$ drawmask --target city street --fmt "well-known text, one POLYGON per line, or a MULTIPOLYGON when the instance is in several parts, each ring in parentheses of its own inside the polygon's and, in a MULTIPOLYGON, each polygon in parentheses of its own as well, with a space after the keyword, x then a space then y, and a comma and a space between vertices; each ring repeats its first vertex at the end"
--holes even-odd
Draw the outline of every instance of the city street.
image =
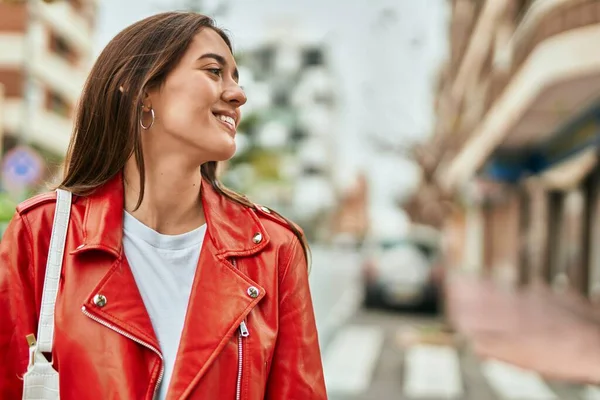
POLYGON ((311 244, 312 258, 312 266, 310 274, 310 282, 314 306, 322 348, 330 341, 333 333, 349 318, 353 315, 360 304, 361 296, 359 281, 359 254, 355 251, 344 249, 335 249, 311 244))
MULTIPOLYGON (((223 350, 224 361, 237 349, 238 382, 223 396, 222 381, 234 372, 226 361, 209 364, 203 355, 218 342, 192 332, 216 322, 215 335, 234 323, 245 337, 247 324, 235 320, 242 311, 256 322, 271 316, 270 304, 294 304, 277 279, 264 279, 267 264, 293 262, 293 256, 271 257, 287 231, 273 226, 276 210, 299 225, 310 243, 309 294, 305 275, 295 284, 294 293, 314 307, 319 350, 309 307, 275 316, 292 328, 289 351, 300 354, 288 368, 307 369, 320 349, 329 400, 600 400, 600 51, 600 0, 250 1, 220 0, 0 0, 0 241, 0 357, 8 367, 0 372, 0 400, 18 397, 12 387, 19 359, 11 338, 37 309, 14 309, 25 278, 35 278, 37 305, 39 352, 54 353, 42 327, 53 333, 52 312, 67 341, 76 357, 92 341, 101 350, 123 350, 115 331, 140 342, 154 328, 164 363, 160 397, 236 397, 258 397, 265 386, 277 400, 323 398, 323 377, 318 368, 309 384, 279 382, 264 371, 287 358, 263 360, 276 331, 223 350), (135 280, 129 279, 133 291, 107 275, 84 309, 88 324, 71 331, 65 307, 98 277, 108 252, 127 254, 135 280), (213 274, 230 273, 203 266, 193 278, 200 244, 218 257, 244 257, 243 267, 258 287, 241 275, 229 280, 213 274), (207 372, 191 387, 180 374, 179 364, 207 372), (137 320, 130 309, 139 291, 150 319, 137 320), (55 191, 78 202, 51 212, 55 191), (140 192, 140 203, 122 225, 122 208, 130 209, 140 192), (203 324, 185 324, 187 311, 203 324), (311 352, 299 345, 308 336, 311 352)), ((111 392, 141 392, 143 388, 106 384, 120 367, 149 361, 140 352, 107 356, 84 384, 69 384, 64 369, 51 388, 35 386, 34 391, 65 389, 75 399, 94 389, 98 398, 128 397, 111 392)))
POLYGON ((535 400, 600 400, 600 391, 595 388, 545 381, 536 374, 493 360, 483 361, 478 359, 445 330, 440 316, 377 310, 364 310, 360 305, 361 292, 359 282, 359 256, 354 252, 313 247, 313 265, 311 280, 318 326, 320 330, 325 372, 330 400, 360 400, 411 399, 502 400, 506 399, 535 400))

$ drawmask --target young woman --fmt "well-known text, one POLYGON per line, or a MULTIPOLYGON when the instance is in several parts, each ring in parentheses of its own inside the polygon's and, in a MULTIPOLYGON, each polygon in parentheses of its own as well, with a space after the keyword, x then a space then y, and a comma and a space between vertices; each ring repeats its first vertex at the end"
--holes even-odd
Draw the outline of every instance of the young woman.
MULTIPOLYGON (((118 34, 104 49, 90 73, 81 97, 61 188, 74 194, 55 309, 52 362, 60 377, 60 399, 326 399, 324 381, 308 279, 306 240, 297 227, 271 210, 256 205, 222 186, 216 176, 217 163, 234 156, 236 128, 246 96, 238 83, 238 73, 228 37, 208 17, 193 13, 163 13, 135 23, 118 34)), ((0 244, 0 399, 20 399, 29 358, 27 335, 37 332, 37 328, 56 199, 54 191, 21 203, 0 244)))

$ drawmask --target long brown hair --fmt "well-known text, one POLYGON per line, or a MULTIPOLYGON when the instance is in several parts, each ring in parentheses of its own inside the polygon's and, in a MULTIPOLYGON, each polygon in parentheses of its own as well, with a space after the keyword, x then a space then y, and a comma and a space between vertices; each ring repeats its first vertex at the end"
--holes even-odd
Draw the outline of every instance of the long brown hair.
MULTIPOLYGON (((148 17, 126 28, 110 41, 98 57, 87 79, 78 105, 73 134, 68 149, 65 165, 64 178, 59 187, 84 196, 103 185, 121 172, 129 158, 134 155, 140 174, 140 194, 136 207, 141 204, 144 195, 145 181, 144 158, 141 145, 141 130, 138 122, 141 117, 141 106, 145 90, 161 85, 183 56, 193 38, 202 29, 212 29, 220 35, 233 53, 232 44, 226 33, 217 27, 212 19, 200 14, 188 12, 167 12, 148 17)), ((251 208, 256 206, 245 197, 225 187, 217 178, 217 162, 212 161, 201 165, 201 176, 207 180, 218 193, 232 201, 251 208)), ((290 228, 301 242, 305 255, 308 261, 309 248, 305 237, 293 223, 276 213, 287 222, 290 228)))

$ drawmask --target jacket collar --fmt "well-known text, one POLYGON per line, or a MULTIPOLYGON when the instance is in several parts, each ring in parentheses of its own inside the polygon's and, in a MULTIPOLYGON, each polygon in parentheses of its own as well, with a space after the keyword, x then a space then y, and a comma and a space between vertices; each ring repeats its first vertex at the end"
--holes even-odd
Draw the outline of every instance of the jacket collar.
MULTIPOLYGON (((201 193, 207 225, 206 238, 203 243, 193 283, 173 376, 169 391, 172 398, 187 398, 215 361, 218 355, 230 342, 225 338, 231 338, 242 322, 252 310, 267 294, 264 286, 244 274, 228 257, 244 256, 257 252, 268 244, 269 238, 254 212, 248 208, 228 200, 221 195, 207 182, 202 181, 201 193), (252 287, 258 289, 259 295, 253 299, 247 292, 252 287), (259 232, 263 238, 255 244, 253 238, 259 232)), ((160 346, 139 290, 128 290, 136 287, 135 279, 122 252, 123 181, 119 175, 87 198, 83 226, 86 243, 74 252, 83 252, 87 249, 99 249, 116 255, 116 261, 101 257, 102 261, 90 260, 98 271, 105 270, 104 275, 87 297, 84 304, 84 313, 113 330, 157 352, 160 346), (110 300, 102 307, 96 306, 95 297, 98 293, 110 300)), ((150 382, 154 385, 158 377, 158 369, 154 367, 150 382)))
MULTIPOLYGON (((216 191, 210 183, 202 178, 201 187, 201 194, 207 227, 207 235, 217 250, 218 257, 248 256, 261 250, 269 243, 269 237, 258 217, 251 209, 228 199, 216 191)), ((120 255, 122 251, 124 194, 122 173, 118 175, 87 197, 87 204, 83 223, 84 241, 73 253, 83 252, 87 250, 105 250, 116 256, 120 255)))

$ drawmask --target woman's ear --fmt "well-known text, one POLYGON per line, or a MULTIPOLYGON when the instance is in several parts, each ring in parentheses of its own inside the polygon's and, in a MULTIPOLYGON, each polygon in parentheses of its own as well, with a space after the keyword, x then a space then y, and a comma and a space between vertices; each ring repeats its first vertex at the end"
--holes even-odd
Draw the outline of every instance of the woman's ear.
POLYGON ((150 112, 152 109, 152 102, 150 98, 150 96, 145 90, 143 96, 142 101, 142 105, 143 111, 148 112, 150 112))

